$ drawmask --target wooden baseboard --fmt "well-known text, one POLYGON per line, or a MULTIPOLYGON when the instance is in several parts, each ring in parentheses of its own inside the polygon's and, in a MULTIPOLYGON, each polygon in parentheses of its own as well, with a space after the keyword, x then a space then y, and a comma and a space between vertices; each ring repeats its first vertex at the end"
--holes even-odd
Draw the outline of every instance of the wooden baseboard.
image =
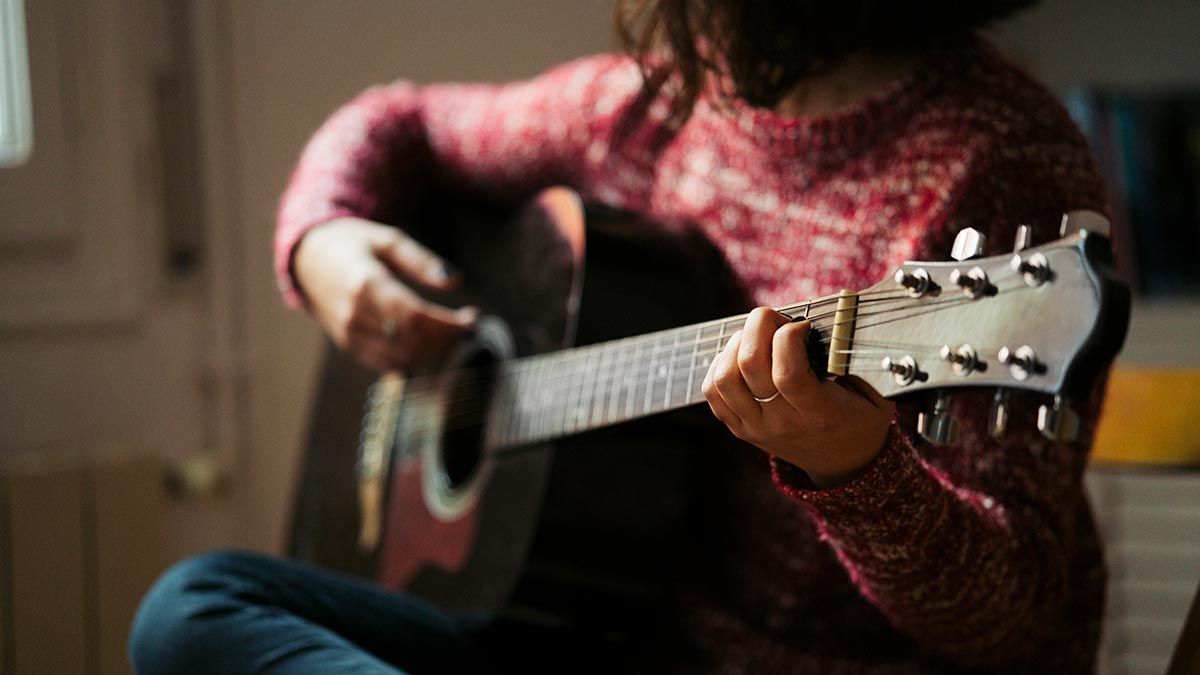
POLYGON ((0 468, 0 590, 0 672, 18 675, 41 673, 130 673, 124 650, 130 623, 141 596, 166 565, 162 466, 154 459, 128 457, 121 459, 91 459, 84 461, 23 462, 0 468))

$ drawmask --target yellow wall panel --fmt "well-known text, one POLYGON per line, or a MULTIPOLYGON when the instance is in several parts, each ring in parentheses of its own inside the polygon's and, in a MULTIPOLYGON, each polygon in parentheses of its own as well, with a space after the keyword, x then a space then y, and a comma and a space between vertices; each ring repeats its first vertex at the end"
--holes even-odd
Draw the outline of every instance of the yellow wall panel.
POLYGON ((1116 367, 1111 374, 1099 428, 1093 450, 1093 461, 1104 463, 1186 467, 1200 467, 1200 369, 1181 369, 1116 367))

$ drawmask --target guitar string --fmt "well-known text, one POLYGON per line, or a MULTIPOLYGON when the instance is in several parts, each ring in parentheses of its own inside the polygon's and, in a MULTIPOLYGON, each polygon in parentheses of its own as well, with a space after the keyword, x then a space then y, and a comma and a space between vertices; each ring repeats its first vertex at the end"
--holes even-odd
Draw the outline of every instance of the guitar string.
MULTIPOLYGON (((583 345, 549 353, 514 358, 505 362, 508 366, 506 373, 513 374, 539 367, 538 360, 546 358, 572 359, 571 352, 580 352, 605 347, 614 348, 619 345, 642 341, 649 342, 654 336, 693 330, 700 331, 704 329, 746 320, 747 313, 690 325, 653 332, 648 334, 616 339, 595 345, 583 345)), ((427 383, 436 388, 445 378, 473 368, 460 368, 410 376, 405 378, 407 388, 419 388, 427 383)), ((835 304, 841 300, 841 296, 826 296, 811 301, 782 306, 775 310, 785 314, 805 306, 814 307, 835 304)), ((894 290, 888 289, 875 291, 864 291, 859 297, 866 295, 894 294, 894 297, 876 298, 868 298, 859 304, 915 299, 905 292, 899 293, 894 290)), ((835 311, 807 317, 811 321, 837 314, 835 311)))
MULTIPOLYGON (((911 347, 917 345, 903 345, 899 343, 888 343, 860 340, 851 340, 856 344, 863 344, 875 349, 865 350, 854 349, 840 350, 836 352, 849 355, 851 360, 876 357, 880 354, 879 348, 885 349, 911 347)), ((430 417, 439 417, 445 422, 468 418, 474 421, 478 420, 483 409, 465 410, 458 408, 453 415, 431 415, 430 417)), ((593 396, 586 399, 590 406, 585 406, 591 408, 583 422, 582 426, 589 427, 593 424, 592 419, 598 416, 594 414, 597 402, 593 396)), ((608 415, 603 412, 603 408, 612 408, 611 404, 605 403, 605 400, 612 398, 612 395, 599 397, 601 413, 599 416, 601 424, 611 423, 608 415)), ((691 400, 694 395, 694 391, 684 392, 684 400, 688 401, 687 405, 700 402, 691 400)), ((462 427, 458 424, 442 424, 442 430, 447 431, 462 427)), ((580 390, 580 410, 584 409, 583 403, 585 399, 583 395, 582 386, 580 390)), ((599 388, 599 383, 585 383, 581 386, 592 385, 593 392, 599 388)), ((880 325, 908 317, 900 317, 871 325, 880 325)), ((423 422, 418 418, 411 416, 406 421, 418 423, 423 422)), ((564 423, 566 422, 567 409, 563 408, 562 412, 564 423)), ((559 411, 556 409, 549 412, 555 417, 559 417, 559 411)), ((940 349, 940 347, 927 346, 921 348, 928 350, 940 349)), ((631 389, 631 395, 637 395, 637 388, 631 389)), ((618 389, 616 396, 619 404, 621 393, 618 389)), ((1019 290, 1024 286, 1018 286, 1007 290, 1019 290)), ((827 343, 831 341, 828 337, 821 341, 827 343)), ((962 299, 966 302, 971 302, 971 299, 962 299)), ((933 306, 928 304, 921 308, 933 306)), ((650 399, 656 401, 657 397, 650 399)), ((648 390, 653 385, 648 385, 648 390)), ((657 401, 653 405, 658 406, 657 401)))
MULTIPOLYGON (((625 366, 657 361, 659 356, 664 357, 659 367, 670 367, 684 359, 690 359, 702 353, 706 356, 715 355, 723 348, 718 343, 718 349, 712 350, 707 346, 714 341, 719 343, 726 338, 719 336, 682 342, 671 346, 669 354, 653 353, 640 359, 632 357, 622 360, 619 355, 617 362, 625 366), (689 356, 688 351, 696 352, 689 356)), ((555 372, 541 378, 540 384, 542 388, 553 384, 555 380, 578 378, 586 369, 588 361, 595 353, 616 347, 608 342, 601 345, 591 345, 579 348, 577 354, 567 357, 555 372), (579 369, 580 361, 584 367, 579 369)), ((866 318, 908 309, 904 306, 863 313, 842 321, 834 322, 828 326, 813 324, 817 330, 829 330, 837 326, 856 322, 866 318)), ((429 389, 439 389, 444 395, 457 394, 458 389, 478 391, 477 383, 468 379, 455 379, 449 387, 439 387, 442 375, 429 389)), ((955 297, 917 306, 921 309, 933 308, 948 304, 966 304, 974 300, 963 297, 955 297)), ((911 351, 938 351, 940 346, 893 343, 888 347, 907 348, 911 351)), ((587 383, 580 383, 581 386, 591 385, 593 389, 608 385, 622 376, 614 372, 611 377, 607 377, 587 383)), ((502 377, 515 378, 537 366, 521 368, 505 368, 502 377)), ((808 317, 814 322, 839 314, 835 311, 808 317)), ((460 406, 471 399, 459 397, 453 403, 460 406)), ((829 344, 832 338, 822 337, 821 342, 829 344)), ((885 323, 879 323, 860 326, 864 328, 885 323)), ((863 341, 850 339, 858 345, 863 341)), ((610 370, 616 364, 609 363, 610 370)), ((420 389, 422 382, 414 388, 420 389)), ((696 366, 689 366, 693 371, 696 366)))
MULTIPOLYGON (((586 425, 581 429, 552 429, 549 433, 537 435, 519 440, 512 445, 503 443, 497 446, 489 448, 485 447, 483 453, 484 459, 503 460, 509 460, 518 458, 522 455, 547 450, 546 444, 579 432, 592 430, 621 423, 626 421, 623 417, 613 419, 602 419, 599 423, 586 425)), ((445 429, 435 429, 420 433, 411 434, 406 437, 419 445, 431 437, 440 437, 445 433, 445 429)), ((701 400, 691 401, 681 407, 697 406, 705 401, 701 400)), ((660 410, 650 414, 669 412, 666 410, 660 410)))
MULTIPOLYGON (((503 374, 508 377, 516 377, 542 366, 541 359, 560 359, 562 363, 551 378, 574 376, 579 371, 572 369, 581 360, 586 361, 593 353, 614 350, 633 341, 650 342, 646 336, 635 336, 603 343, 554 352, 548 355, 535 355, 506 361, 503 374)), ((475 388, 474 382, 455 377, 449 387, 442 387, 442 383, 451 376, 475 369, 466 368, 413 377, 406 382, 412 389, 429 388, 440 388, 444 391, 453 391, 457 382, 464 382, 463 387, 475 388)), ((684 341, 672 346, 669 355, 663 354, 660 346, 653 347, 645 359, 657 360, 660 355, 671 361, 683 358, 687 355, 676 353, 679 349, 703 348, 707 351, 709 343, 726 339, 721 336, 711 336, 706 338, 684 341)), ((912 305, 904 305, 871 312, 857 313, 851 318, 825 326, 813 324, 819 330, 827 330, 872 316, 904 310, 912 305)), ((933 307, 949 302, 971 302, 969 298, 955 297, 921 305, 919 307, 933 307)), ((807 321, 814 322, 840 314, 839 310, 808 316, 807 321)), ((732 324, 743 319, 747 314, 707 323, 718 323, 732 324)), ((671 329, 663 333, 690 330, 703 331, 704 323, 679 329, 671 329)), ((801 304, 780 308, 781 314, 799 308, 801 304)), ((878 299, 873 302, 913 299, 905 293, 905 298, 878 299)), ((925 349, 928 347, 913 345, 917 349, 925 349)))
MULTIPOLYGON (((409 414, 403 418, 408 428, 414 430, 403 436, 412 441, 419 441, 431 435, 443 435, 447 432, 471 428, 475 426, 484 426, 485 421, 480 415, 481 409, 473 412, 457 412, 450 414, 409 414), (421 431, 432 423, 435 428, 421 431)), ((569 424, 569 408, 562 408, 556 411, 550 411, 554 424, 544 438, 559 437, 571 430, 581 431, 600 428, 600 426, 622 422, 627 419, 622 413, 612 417, 603 413, 594 415, 591 407, 577 407, 585 413, 574 417, 576 424, 569 424)), ((665 408, 655 407, 648 411, 638 411, 632 418, 645 417, 683 407, 701 404, 705 399, 696 399, 694 391, 681 400, 680 404, 665 408)), ((843 354, 850 354, 850 360, 863 359, 877 359, 873 354, 862 354, 856 350, 838 350, 843 354)), ((532 435, 526 442, 538 441, 542 435, 532 435)), ((537 424, 536 420, 529 425, 537 424)))
MULTIPOLYGON (((588 402, 594 402, 595 398, 594 393, 602 386, 608 386, 619 377, 614 372, 613 377, 602 378, 591 382, 577 380, 585 372, 578 369, 563 368, 547 377, 543 377, 542 381, 538 383, 540 389, 545 389, 556 381, 570 380, 566 383, 568 389, 578 390, 580 400, 584 400, 584 389, 591 388, 593 395, 587 397, 588 402)), ((489 390, 480 395, 463 397, 459 396, 456 400, 452 400, 447 407, 462 411, 462 415, 469 415, 476 414, 480 411, 478 407, 464 409, 464 405, 468 403, 478 404, 480 400, 492 397, 494 390, 489 390)), ((931 313, 938 310, 940 306, 948 304, 963 304, 975 301, 969 298, 957 297, 952 299, 919 305, 919 309, 928 310, 920 313, 931 313)), ((879 346, 885 348, 908 348, 908 351, 918 350, 927 352, 939 350, 941 346, 904 344, 900 343, 878 343, 870 346, 879 346)), ((830 326, 817 326, 818 329, 828 329, 834 326, 859 320, 863 318, 893 312, 903 308, 893 308, 874 312, 869 312, 841 322, 835 322, 830 326)), ((678 347, 682 347, 686 350, 690 345, 684 343, 674 347, 669 360, 675 362, 685 358, 689 358, 687 354, 677 353, 678 347)), ((907 315, 893 319, 860 326, 860 328, 867 328, 909 318, 907 315)), ((480 388, 468 381, 464 383, 463 388, 468 388, 468 393, 478 393, 480 388)), ((574 366, 582 359, 586 370, 587 360, 590 355, 581 354, 573 358, 574 366)), ((439 391, 445 398, 450 393, 457 393, 453 387, 448 387, 439 391)), ((647 390, 651 389, 654 385, 649 382, 653 379, 652 373, 648 378, 647 390)), ((832 341, 832 337, 822 337, 821 341, 827 344, 832 341)), ((1027 287, 1019 285, 1005 291, 1018 290, 1027 287)), ((856 344, 866 344, 865 340, 850 340, 856 344)), ((646 359, 636 359, 640 363, 645 363, 646 359)), ((667 381, 665 386, 670 387, 673 382, 667 381)), ((652 400, 658 398, 647 393, 652 400)), ((712 338, 698 343, 711 342, 712 338)), ((635 360, 631 360, 626 363, 631 365, 635 360)), ((835 316, 836 312, 824 316, 835 316)), ((706 347, 705 356, 710 353, 706 347)), ((695 366, 690 366, 690 370, 695 370, 695 366)))
MULTIPOLYGON (((620 415, 611 417, 603 414, 597 417, 589 413, 578 416, 569 424, 567 416, 568 410, 564 409, 560 417, 559 411, 552 411, 553 423, 542 433, 523 433, 511 441, 501 441, 496 445, 485 449, 486 456, 497 458, 507 458, 537 449, 538 445, 571 435, 621 423, 630 419, 620 415)), ((474 427, 485 428, 485 421, 476 416, 448 415, 433 414, 406 418, 410 425, 404 439, 419 444, 432 437, 443 437, 447 432, 474 427), (429 426, 430 421, 442 423, 429 426)), ((633 418, 643 417, 701 404, 704 398, 693 400, 690 396, 680 405, 637 413, 633 418)), ((879 358, 873 354, 864 354, 859 350, 850 349, 837 352, 850 355, 850 360, 879 358)), ((482 431, 482 437, 487 443, 487 431, 482 431)), ((529 426, 535 426, 539 423, 535 421, 529 426)))

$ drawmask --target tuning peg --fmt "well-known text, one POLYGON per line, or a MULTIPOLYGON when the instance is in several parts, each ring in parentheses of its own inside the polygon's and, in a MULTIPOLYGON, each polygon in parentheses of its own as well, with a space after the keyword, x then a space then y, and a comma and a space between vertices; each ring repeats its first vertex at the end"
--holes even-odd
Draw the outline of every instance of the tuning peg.
POLYGON ((910 272, 904 269, 898 269, 894 274, 893 279, 896 284, 906 289, 911 297, 920 297, 937 289, 937 285, 932 282, 928 273, 924 268, 916 268, 910 272))
POLYGON ((1079 425, 1079 417, 1068 405, 1067 401, 1064 397, 1056 395, 1052 406, 1043 405, 1039 407, 1037 425, 1042 434, 1049 440, 1061 442, 1072 442, 1078 437, 1079 425))
POLYGON ((973 299, 992 294, 994 291, 986 273, 981 267, 976 266, 964 273, 958 269, 952 270, 949 277, 951 282, 959 287, 967 297, 973 299))
POLYGON ((1051 276, 1048 260, 1042 253, 1036 252, 1027 256, 1023 256, 1019 253, 1014 254, 1010 260, 1010 266, 1013 271, 1021 275, 1026 284, 1031 287, 1039 286, 1047 281, 1051 276))
POLYGON ((989 413, 989 430, 990 434, 993 438, 1000 439, 1004 437, 1007 431, 1009 412, 1008 408, 1009 402, 1009 392, 1005 389, 997 389, 989 413))
POLYGON ((1013 253, 1019 253, 1023 250, 1031 245, 1032 233, 1030 226, 1022 224, 1018 226, 1015 238, 1013 253))
POLYGON ((1063 215, 1060 226, 1060 237, 1065 237, 1080 231, 1084 231, 1106 237, 1110 237, 1111 226, 1109 221, 1106 217, 1099 213, 1087 210, 1075 210, 1063 215))
POLYGON ((982 256, 987 237, 976 229, 967 227, 957 233, 952 249, 951 257, 960 262, 977 257, 982 256))
POLYGON ((942 360, 950 363, 955 374, 962 376, 968 375, 980 368, 980 363, 977 352, 970 344, 964 343, 953 349, 948 345, 943 345, 939 351, 939 356, 942 360))
POLYGON ((894 381, 900 385, 908 385, 917 380, 922 380, 926 379, 927 375, 919 370, 917 363, 912 356, 907 355, 897 359, 893 359, 889 356, 882 359, 881 365, 882 369, 892 373, 894 381))
POLYGON ((1043 373, 1046 367, 1038 360, 1036 352, 1028 345, 1023 345, 1014 350, 1005 345, 998 350, 997 359, 1002 365, 1008 366, 1014 379, 1022 381, 1028 379, 1031 375, 1043 373))
POLYGON ((932 413, 920 413, 918 417, 917 429, 919 434, 927 441, 934 445, 948 445, 956 442, 959 435, 959 423, 948 413, 949 403, 949 395, 939 392, 932 413))

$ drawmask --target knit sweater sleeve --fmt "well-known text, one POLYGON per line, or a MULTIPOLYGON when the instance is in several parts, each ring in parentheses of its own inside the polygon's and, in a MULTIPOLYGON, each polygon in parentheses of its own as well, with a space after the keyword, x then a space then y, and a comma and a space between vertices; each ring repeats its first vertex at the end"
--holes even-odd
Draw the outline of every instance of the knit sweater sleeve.
POLYGON ((338 217, 349 216, 377 219, 435 182, 444 187, 472 190, 515 200, 553 183, 579 187, 586 150, 624 103, 640 90, 641 80, 636 66, 627 57, 603 54, 562 65, 531 80, 498 85, 446 84, 419 86, 405 80, 369 89, 330 116, 307 144, 284 193, 278 211, 274 245, 276 278, 287 303, 295 308, 304 304, 290 272, 295 246, 310 228, 338 217))
MULTIPOLYGON (((1009 435, 999 441, 990 436, 986 420, 992 392, 956 393, 950 410, 963 426, 956 445, 939 449, 924 442, 914 432, 917 411, 931 407, 931 401, 902 402, 883 449, 865 473, 847 485, 815 491, 799 469, 778 461, 772 463, 775 483, 807 511, 861 593, 895 625, 934 652, 966 664, 993 666, 1026 654, 1021 646, 1060 620, 1073 558, 1075 521, 1083 511, 1082 476, 1103 389, 1101 377, 1092 400, 1075 403, 1082 420, 1080 439, 1072 444, 1045 440, 1034 427, 1039 396, 1013 394, 1009 435)), ((1103 188, 1080 141, 1063 143, 1023 144, 986 163, 958 188, 962 190, 943 226, 934 229, 920 247, 923 259, 944 259, 953 233, 969 224, 989 234, 989 254, 1001 253, 1010 245, 1017 223, 1033 223, 1038 243, 1055 239, 1059 215, 1074 208, 1104 209, 1103 188)))

